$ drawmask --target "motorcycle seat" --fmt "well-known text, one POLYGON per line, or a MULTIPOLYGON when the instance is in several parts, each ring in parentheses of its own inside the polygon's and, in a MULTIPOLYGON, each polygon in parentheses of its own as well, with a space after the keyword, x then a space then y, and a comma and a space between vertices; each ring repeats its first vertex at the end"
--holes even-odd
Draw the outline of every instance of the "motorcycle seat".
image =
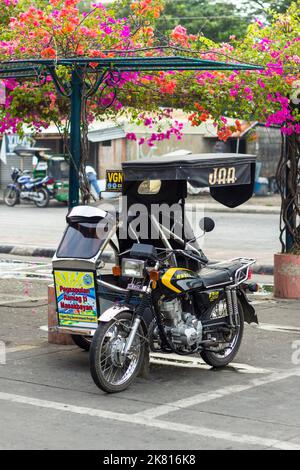
POLYGON ((207 288, 214 287, 220 285, 232 284, 234 282, 234 278, 236 271, 243 265, 238 261, 234 261, 230 262, 226 262, 218 263, 214 265, 207 266, 200 271, 199 276, 203 284, 203 287, 207 288))

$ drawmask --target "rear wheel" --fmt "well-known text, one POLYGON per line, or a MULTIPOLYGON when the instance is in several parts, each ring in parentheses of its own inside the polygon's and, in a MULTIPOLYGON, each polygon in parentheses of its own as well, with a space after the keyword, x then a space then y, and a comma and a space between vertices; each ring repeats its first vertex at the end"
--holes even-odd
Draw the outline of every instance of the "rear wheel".
POLYGON ((37 191, 37 195, 39 196, 39 200, 34 201, 36 206, 40 208, 44 208, 48 206, 50 199, 50 195, 48 191, 46 189, 42 188, 37 191))
POLYGON ((132 328, 133 316, 130 312, 120 312, 112 321, 105 323, 100 323, 93 339, 90 351, 90 368, 92 377, 95 383, 99 388, 108 393, 115 393, 125 390, 133 381, 139 372, 143 363, 145 349, 145 345, 143 335, 143 328, 140 324, 130 349, 125 357, 121 354, 132 328))
POLYGON ((7 188, 4 192, 4 201, 6 205, 12 207, 17 204, 19 197, 17 190, 14 188, 7 188))
POLYGON ((89 352, 92 341, 92 337, 88 336, 76 335, 71 335, 72 338, 75 344, 82 349, 89 352))
MULTIPOLYGON (((209 350, 204 350, 200 353, 203 360, 209 365, 218 368, 228 365, 235 357, 239 349, 242 340, 244 328, 244 319, 243 310, 239 301, 238 304, 237 326, 231 329, 230 332, 221 332, 211 333, 203 339, 210 339, 215 338, 221 343, 218 345, 209 347, 209 350)), ((226 300, 222 300, 209 309, 202 319, 205 320, 221 319, 223 317, 228 315, 227 311, 226 300)))

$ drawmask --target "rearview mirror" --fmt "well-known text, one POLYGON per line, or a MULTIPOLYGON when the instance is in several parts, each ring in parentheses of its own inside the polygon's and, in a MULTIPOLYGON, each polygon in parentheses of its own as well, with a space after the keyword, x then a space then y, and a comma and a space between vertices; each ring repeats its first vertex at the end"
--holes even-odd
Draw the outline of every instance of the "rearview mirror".
POLYGON ((208 217, 204 217, 199 221, 199 225, 200 229, 204 232, 210 232, 214 229, 215 225, 215 224, 214 220, 208 217))

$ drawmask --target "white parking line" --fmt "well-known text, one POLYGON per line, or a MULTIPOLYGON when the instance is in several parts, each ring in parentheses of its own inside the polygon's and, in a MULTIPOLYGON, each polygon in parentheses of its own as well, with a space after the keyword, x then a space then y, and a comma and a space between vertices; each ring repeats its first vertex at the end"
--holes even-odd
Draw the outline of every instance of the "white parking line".
POLYGON ((261 323, 258 324, 260 325, 256 325, 255 328, 261 329, 263 330, 275 332, 295 333, 300 333, 300 327, 291 326, 275 324, 261 323))
POLYGON ((289 450, 300 450, 300 444, 295 444, 285 441, 244 434, 238 434, 230 432, 217 430, 200 426, 201 427, 192 426, 180 423, 170 422, 147 418, 140 415, 133 415, 118 413, 86 407, 82 407, 63 403, 44 400, 12 394, 0 392, 0 400, 8 402, 15 403, 62 411, 105 419, 132 424, 145 426, 170 431, 170 430, 178 432, 201 436, 206 438, 219 439, 226 441, 248 445, 289 450))
POLYGON ((146 410, 135 414, 136 415, 153 419, 176 411, 207 402, 237 393, 245 391, 262 386, 294 376, 300 375, 300 368, 295 368, 289 371, 277 372, 271 374, 264 378, 257 378, 253 379, 246 384, 235 385, 231 385, 213 391, 205 392, 189 397, 152 408, 146 410))
MULTIPOLYGON (((150 362, 154 364, 166 365, 180 367, 192 368, 196 368, 206 370, 210 370, 211 366, 207 365, 201 358, 192 356, 180 356, 176 354, 167 354, 151 352, 150 355, 150 362)), ((271 373, 271 370, 261 368, 249 365, 250 364, 234 363, 233 361, 227 369, 229 371, 233 369, 240 373, 257 374, 264 374, 271 373)))

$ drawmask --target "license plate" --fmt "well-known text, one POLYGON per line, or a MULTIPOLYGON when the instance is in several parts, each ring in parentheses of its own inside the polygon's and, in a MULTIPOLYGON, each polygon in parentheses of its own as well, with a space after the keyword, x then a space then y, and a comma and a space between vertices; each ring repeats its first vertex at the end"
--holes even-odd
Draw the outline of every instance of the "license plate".
POLYGON ((127 289, 132 291, 143 292, 144 290, 144 286, 141 284, 130 283, 129 285, 128 283, 127 289))
POLYGON ((57 309, 59 326, 90 327, 97 325, 97 317, 98 307, 96 291, 95 272, 83 271, 55 270, 54 275, 57 309))

